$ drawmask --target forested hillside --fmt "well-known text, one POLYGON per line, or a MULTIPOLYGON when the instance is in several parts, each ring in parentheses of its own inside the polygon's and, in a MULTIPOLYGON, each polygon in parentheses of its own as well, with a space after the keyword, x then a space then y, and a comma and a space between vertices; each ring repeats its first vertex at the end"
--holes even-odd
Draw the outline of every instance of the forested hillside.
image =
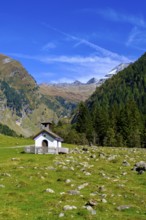
POLYGON ((104 146, 117 146, 140 147, 146 147, 146 52, 141 58, 127 68, 117 74, 110 79, 105 82, 102 86, 98 87, 92 96, 88 99, 86 103, 81 103, 79 107, 78 112, 75 117, 73 121, 75 130, 80 134, 84 134, 89 143, 93 143, 104 146))

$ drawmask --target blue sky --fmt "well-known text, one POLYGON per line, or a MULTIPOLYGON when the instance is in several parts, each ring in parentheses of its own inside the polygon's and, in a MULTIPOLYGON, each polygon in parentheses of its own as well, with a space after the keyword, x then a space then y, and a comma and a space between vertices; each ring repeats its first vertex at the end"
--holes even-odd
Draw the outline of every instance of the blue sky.
POLYGON ((1 1, 0 10, 0 53, 7 55, 21 62, 30 74, 35 78, 38 83, 49 82, 71 82, 75 80, 79 80, 85 82, 93 77, 100 78, 118 64, 134 61, 140 57, 146 50, 146 0, 129 0, 125 1, 115 0, 20 0, 8 0, 6 1, 1 1))

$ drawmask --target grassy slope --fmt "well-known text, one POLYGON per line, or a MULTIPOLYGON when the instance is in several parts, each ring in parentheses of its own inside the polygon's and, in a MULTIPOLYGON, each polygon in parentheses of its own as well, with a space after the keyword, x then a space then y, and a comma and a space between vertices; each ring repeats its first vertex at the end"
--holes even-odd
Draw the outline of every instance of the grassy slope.
MULTIPOLYGON (((136 161, 145 160, 146 156, 145 149, 102 148, 90 148, 88 152, 73 153, 66 155, 43 155, 21 154, 22 149, 18 149, 2 147, 0 149, 0 185, 4 185, 6 188, 0 188, 1 197, 0 204, 0 219, 7 220, 13 219, 17 220, 21 219, 26 220, 37 220, 58 219, 61 212, 65 214, 62 219, 77 219, 82 220, 86 219, 115 220, 142 220, 146 219, 145 205, 146 197, 146 174, 140 175, 131 170, 136 161), (94 199, 98 204, 94 208, 96 211, 96 215, 93 215, 83 207, 90 199, 94 199), (75 189, 83 183, 88 183, 88 186, 80 190, 80 195, 69 195, 66 191, 75 189), (130 205, 133 207, 128 210, 118 212, 116 208, 120 205, 130 205), (66 205, 74 205, 78 208, 70 211, 64 211, 63 208, 66 205), (121 165, 124 159, 129 162, 130 166, 126 167, 121 165), (51 194, 44 191, 48 188, 54 189, 55 193, 51 194), (116 158, 111 161, 107 159, 112 155, 117 155, 116 158), (104 185, 105 191, 100 191, 99 187, 104 185), (100 202, 104 196, 107 201, 107 203, 100 202), (104 152, 105 158, 98 156, 104 152), (70 179, 71 183, 66 183, 66 179, 70 179), (90 176, 86 175, 86 171, 92 174, 90 176), (96 158, 92 158, 91 156, 96 155, 96 158), (61 192, 65 192, 65 194, 61 194, 61 192)), ((0 146, 6 146, 5 142, 0 146)), ((8 145, 10 146, 10 141, 8 141, 8 145)), ((12 146, 15 142, 11 142, 12 146)), ((77 146, 70 146, 71 148, 77 146)))
POLYGON ((62 87, 57 85, 55 86, 42 84, 41 86, 40 84, 40 91, 42 94, 54 97, 55 96, 60 96, 69 101, 77 102, 84 101, 95 91, 96 87, 97 86, 93 84, 87 85, 78 85, 80 86, 72 85, 62 87))

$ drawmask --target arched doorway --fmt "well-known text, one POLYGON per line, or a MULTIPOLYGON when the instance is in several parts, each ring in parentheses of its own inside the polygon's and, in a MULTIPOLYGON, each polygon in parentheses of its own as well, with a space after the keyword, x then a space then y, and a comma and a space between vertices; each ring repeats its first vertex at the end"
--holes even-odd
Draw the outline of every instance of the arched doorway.
POLYGON ((48 147, 48 141, 47 140, 43 140, 42 143, 42 147, 48 147))

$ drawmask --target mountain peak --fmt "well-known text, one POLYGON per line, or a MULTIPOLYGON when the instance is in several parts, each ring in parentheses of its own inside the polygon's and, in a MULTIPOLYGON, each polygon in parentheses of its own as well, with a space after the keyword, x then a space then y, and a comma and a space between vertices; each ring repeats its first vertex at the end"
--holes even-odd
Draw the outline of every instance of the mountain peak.
POLYGON ((82 85, 84 83, 79 82, 81 81, 76 80, 71 84, 76 85, 82 85))
POLYGON ((98 79, 94 77, 92 78, 88 81, 87 82, 86 84, 94 84, 98 82, 98 79))

